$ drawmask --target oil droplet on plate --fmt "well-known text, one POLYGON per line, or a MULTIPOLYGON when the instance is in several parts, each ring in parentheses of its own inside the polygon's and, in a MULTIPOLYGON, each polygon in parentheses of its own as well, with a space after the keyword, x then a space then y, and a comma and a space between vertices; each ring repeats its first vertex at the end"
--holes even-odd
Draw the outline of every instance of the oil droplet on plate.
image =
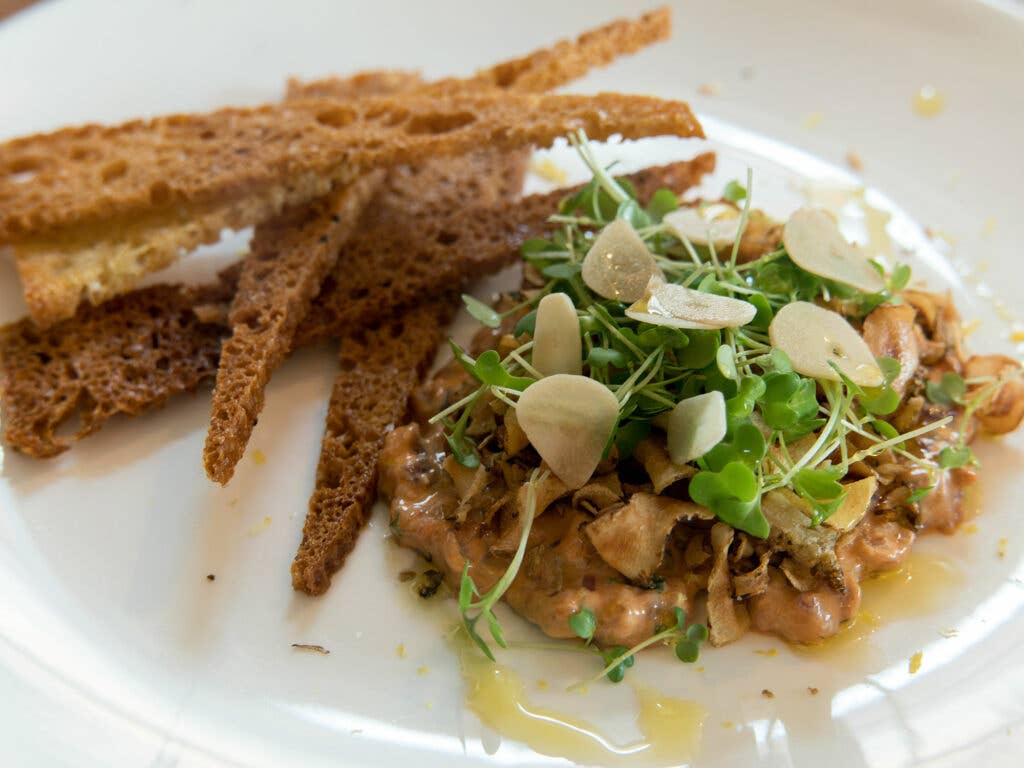
POLYGON ((911 656, 908 667, 909 674, 914 675, 920 670, 923 658, 923 651, 917 651, 911 656))
POLYGON ((585 765, 600 765, 606 768, 675 765, 686 763, 696 756, 700 746, 706 712, 699 703, 662 696, 640 686, 636 691, 639 708, 637 723, 642 739, 623 745, 614 743, 590 723, 563 712, 530 703, 527 699, 525 683, 514 671, 483 658, 471 649, 461 649, 460 656, 462 673, 466 687, 466 705, 484 723, 503 737, 523 743, 540 754, 567 759, 585 765))
POLYGON ((266 463, 267 458, 263 451, 257 449, 252 452, 252 459, 256 465, 262 465, 266 463))
POLYGON ((900 568, 868 579, 861 583, 862 595, 860 610, 836 635, 814 645, 794 645, 796 652, 826 656, 831 660, 842 661, 859 667, 873 660, 874 652, 867 641, 878 628, 892 622, 926 616, 943 606, 950 594, 960 588, 964 577, 963 571, 949 559, 932 554, 912 553, 900 568))
POLYGON ((934 117, 941 113, 945 108, 945 98, 943 94, 932 85, 923 85, 915 95, 912 101, 912 107, 915 113, 924 117, 934 117))

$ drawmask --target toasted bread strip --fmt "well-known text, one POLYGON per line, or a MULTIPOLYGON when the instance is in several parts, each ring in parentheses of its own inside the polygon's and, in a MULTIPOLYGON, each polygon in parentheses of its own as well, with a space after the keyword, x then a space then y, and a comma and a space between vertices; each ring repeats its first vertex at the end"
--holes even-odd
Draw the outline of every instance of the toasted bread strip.
MULTIPOLYGON (((573 40, 562 40, 549 47, 516 59, 506 61, 480 71, 470 78, 447 78, 424 85, 417 92, 424 94, 444 95, 463 92, 479 92, 494 88, 529 93, 538 93, 551 91, 583 76, 591 69, 608 64, 621 56, 632 54, 651 44, 668 39, 671 33, 671 10, 666 7, 645 14, 635 19, 620 19, 585 32, 573 40)), ((312 81, 289 80, 287 96, 291 99, 314 98, 349 98, 353 85, 352 78, 331 77, 312 81)), ((410 82, 418 75, 407 72, 372 72, 364 74, 363 79, 390 86, 398 82, 410 82)))
MULTIPOLYGON (((224 345, 214 391, 210 425, 204 450, 204 465, 209 478, 226 485, 242 455, 263 404, 263 391, 273 371, 291 348, 296 326, 304 318, 320 284, 337 259, 339 243, 350 235, 357 210, 368 198, 372 188, 362 180, 349 188, 346 214, 338 216, 331 201, 310 204, 311 210, 293 211, 257 228, 251 254, 245 259, 231 315, 232 336, 224 345), (289 233, 298 218, 303 224, 301 234, 289 233)), ((632 52, 668 34, 671 14, 666 10, 631 21, 619 21, 567 41, 495 67, 467 80, 449 79, 419 89, 435 95, 499 89, 538 92, 559 86, 585 73, 591 66, 608 63, 618 56, 632 52)), ((327 96, 341 100, 406 91, 421 83, 417 75, 404 72, 370 72, 344 79, 337 78, 306 85, 291 80, 288 90, 289 99, 327 96)), ((444 159, 425 169, 415 168, 417 181, 406 186, 414 194, 391 198, 396 202, 406 202, 402 216, 429 214, 424 202, 434 195, 431 170, 438 169, 449 178, 462 167, 458 159, 444 159)), ((452 206, 480 204, 480 189, 466 187, 479 177, 473 172, 463 174, 452 206)), ((509 153, 492 153, 493 162, 505 167, 509 153)), ((520 182, 526 156, 514 162, 520 182)), ((518 195, 515 189, 505 199, 518 195)))
POLYGON ((327 421, 317 469, 316 488, 310 500, 301 542, 291 568, 293 588, 315 595, 323 593, 352 548, 375 498, 378 458, 388 429, 400 423, 407 411, 410 395, 432 360, 453 311, 453 295, 428 302, 375 329, 359 331, 342 339, 338 372, 328 410, 327 421))
MULTIPOLYGON (((232 270, 221 283, 198 289, 163 286, 137 290, 99 307, 81 306, 74 317, 42 332, 27 318, 0 329, 0 407, 3 413, 3 440, 14 449, 39 458, 55 456, 100 427, 115 413, 135 415, 163 404, 172 394, 189 390, 215 375, 221 340, 226 331, 227 304, 234 293, 237 270, 232 270), (83 428, 70 435, 63 434, 67 422, 77 419, 83 428)), ((399 314, 405 308, 516 260, 522 240, 548 232, 547 218, 559 198, 572 190, 526 198, 513 206, 495 200, 509 192, 490 185, 477 186, 489 206, 454 211, 442 227, 425 225, 414 216, 398 222, 410 227, 409 243, 429 232, 445 241, 411 247, 397 239, 381 246, 396 249, 398 263, 426 260, 398 282, 375 270, 373 258, 389 263, 368 241, 380 231, 375 226, 353 238, 296 337, 296 345, 335 336, 399 314), (485 219, 494 226, 491 230, 468 223, 485 219), (337 275, 353 274, 353 281, 338 282, 337 275), (529 207, 533 218, 517 213, 529 207)), ((714 156, 705 154, 692 161, 668 165, 627 176, 643 200, 660 186, 683 192, 714 167, 714 156)), ((395 201, 387 217, 402 209, 410 188, 406 179, 392 172, 377 201, 395 201)), ((432 205, 444 207, 447 191, 457 187, 436 171, 432 205)), ((511 175, 504 169, 497 178, 511 175)))
POLYGON ((83 305, 74 318, 41 332, 28 318, 0 328, 0 394, 5 442, 21 452, 39 458, 53 457, 100 428, 111 416, 120 413, 133 416, 162 405, 174 394, 191 391, 216 373, 226 309, 235 289, 231 279, 200 288, 162 285, 136 290, 99 307, 83 305), (72 433, 63 428, 70 423, 76 425, 72 433))
POLYGON ((385 172, 374 171, 318 201, 287 211, 256 227, 251 254, 245 259, 229 317, 231 336, 222 346, 214 393, 210 427, 202 456, 208 477, 224 485, 229 481, 263 406, 265 387, 271 375, 290 350, 297 325, 306 316, 310 301, 315 297, 325 276, 336 263, 339 250, 355 229, 364 209, 385 172))
POLYGON ((478 95, 454 95, 436 99, 408 96, 339 102, 311 101, 249 109, 224 110, 207 115, 180 115, 111 127, 89 126, 0 144, 0 242, 16 240, 15 252, 31 315, 42 326, 71 315, 82 297, 97 303, 117 293, 98 279, 114 245, 93 246, 99 230, 132 232, 114 248, 129 272, 145 273, 168 265, 180 252, 210 240, 210 231, 190 224, 202 220, 240 229, 327 192, 333 184, 348 183, 372 168, 461 153, 483 145, 498 151, 545 144, 578 127, 600 140, 616 132, 632 138, 664 134, 699 136, 702 130, 686 104, 647 97, 603 93, 592 97, 492 92, 478 95), (86 150, 102 152, 102 160, 82 159, 86 150), (152 230, 164 231, 167 237, 149 238, 152 230), (12 181, 23 171, 31 178, 12 181))

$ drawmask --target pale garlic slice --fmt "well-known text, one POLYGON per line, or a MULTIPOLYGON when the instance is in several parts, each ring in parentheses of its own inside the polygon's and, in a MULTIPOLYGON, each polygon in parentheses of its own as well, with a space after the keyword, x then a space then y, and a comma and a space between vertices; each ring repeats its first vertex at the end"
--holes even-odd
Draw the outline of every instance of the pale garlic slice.
POLYGON ((632 319, 656 325, 685 329, 707 330, 742 326, 752 321, 757 310, 750 302, 700 291, 664 281, 656 277, 650 280, 645 296, 628 308, 624 314, 632 319))
POLYGON ((599 463, 617 420, 619 411, 618 401, 613 393, 599 382, 584 376, 567 374, 555 374, 544 378, 529 386, 521 395, 516 407, 517 421, 534 448, 556 476, 572 489, 580 488, 586 483, 599 463))
POLYGON ((734 243, 739 232, 740 220, 739 212, 734 206, 723 203, 713 203, 708 205, 684 207, 665 215, 662 221, 670 231, 682 240, 684 239, 695 245, 707 245, 712 242, 717 249, 734 243))
POLYGON ((672 410, 665 421, 668 452, 673 464, 685 464, 703 456, 725 437, 727 429, 727 419, 724 395, 719 391, 716 390, 682 400, 672 410))
POLYGON ((579 321, 574 304, 567 294, 558 292, 545 296, 538 302, 531 363, 544 377, 559 373, 572 374, 582 374, 582 343, 579 321))
POLYGON ((839 508, 831 515, 825 519, 824 524, 843 532, 850 530, 859 523, 869 509, 870 504, 878 485, 877 479, 873 476, 869 476, 842 486, 846 494, 839 508))
POLYGON ((869 347, 857 331, 838 313, 807 302, 793 302, 782 307, 776 314, 769 327, 769 337, 772 345, 788 356, 795 371, 805 376, 821 380, 840 381, 839 370, 857 385, 870 387, 883 385, 884 377, 869 347))
POLYGON ((582 278, 587 287, 604 298, 631 303, 643 297, 650 278, 661 273, 650 251, 628 221, 617 219, 603 228, 595 239, 582 264, 582 278))
POLYGON ((813 274, 854 288, 865 293, 877 293, 885 288, 885 279, 870 262, 866 253, 858 246, 847 241, 840 232, 837 221, 828 211, 818 208, 804 208, 795 212, 786 223, 783 230, 783 243, 790 258, 796 265, 813 274))

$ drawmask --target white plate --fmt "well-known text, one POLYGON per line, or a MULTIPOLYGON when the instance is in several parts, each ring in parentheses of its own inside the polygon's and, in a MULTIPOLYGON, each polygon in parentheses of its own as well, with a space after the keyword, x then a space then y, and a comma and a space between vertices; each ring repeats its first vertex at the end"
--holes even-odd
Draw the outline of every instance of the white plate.
MULTIPOLYGON (((395 576, 411 558, 386 541, 387 525, 377 516, 327 596, 314 600, 293 594, 287 576, 309 494, 333 363, 326 348, 299 353, 275 377, 252 446, 268 457, 261 466, 248 454, 229 489, 216 489, 204 478, 199 459, 208 407, 206 396, 185 397, 135 422, 118 421, 56 461, 38 462, 7 452, 0 488, 0 756, 3 765, 139 766, 548 764, 557 762, 496 736, 465 711, 457 660, 442 636, 455 615, 451 601, 420 602, 395 576), (322 643, 330 656, 293 651, 292 642, 322 643)), ((710 188, 754 166, 757 203, 781 214, 800 202, 794 178, 844 178, 843 157, 852 150, 863 159, 870 204, 886 210, 897 200, 910 215, 895 214, 887 229, 894 242, 910 246, 932 285, 952 285, 968 320, 982 320, 969 342, 976 350, 1011 351, 1012 310, 1023 276, 1016 233, 1024 159, 1018 143, 1024 121, 1024 28, 1019 7, 928 2, 833 4, 791 1, 773 4, 691 3, 677 7, 674 41, 590 76, 576 90, 622 89, 693 99, 719 152, 722 166, 710 188), (913 113, 910 99, 926 83, 939 87, 947 110, 930 120, 913 113), (912 219, 952 239, 950 248, 935 248, 912 219), (701 83, 717 88, 717 96, 698 95, 701 83)), ((974 535, 927 538, 919 548, 946 558, 964 575, 934 607, 884 624, 855 652, 809 657, 757 635, 727 649, 706 651, 698 672, 657 654, 642 656, 631 677, 662 692, 700 702, 707 712, 698 765, 851 766, 1017 765, 1024 748, 1024 605, 1024 553, 1018 518, 1024 440, 1019 436, 982 447, 984 506, 974 535), (910 675, 909 658, 922 650, 921 670, 910 675)), ((613 2, 485 4, 324 3, 45 3, 0 25, 0 132, 5 137, 62 124, 274 99, 288 73, 310 76, 369 67, 417 67, 431 76, 469 71, 627 12, 613 2)), ((603 684, 570 698, 537 689, 534 679, 570 680, 594 670, 589 657, 533 651, 508 657, 527 682, 529 698, 589 717, 621 743, 634 737, 634 689, 603 684)), ((0 258, 0 321, 24 313, 9 260, 0 258)), ((195 278, 238 251, 237 240, 175 270, 195 278)), ((632 164, 680 150, 678 143, 625 153, 632 164)), ((532 631, 509 618, 516 637, 532 631)), ((857 206, 845 223, 857 230, 857 206)))

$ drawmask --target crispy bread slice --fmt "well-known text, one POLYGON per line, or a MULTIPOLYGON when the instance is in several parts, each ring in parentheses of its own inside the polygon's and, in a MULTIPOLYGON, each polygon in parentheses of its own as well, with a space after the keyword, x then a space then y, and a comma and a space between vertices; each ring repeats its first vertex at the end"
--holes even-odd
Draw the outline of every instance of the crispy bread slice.
MULTIPOLYGON (((654 43, 668 39, 671 33, 671 10, 666 7, 645 14, 635 19, 619 19, 581 34, 574 40, 562 40, 549 47, 516 59, 506 61, 480 71, 470 78, 447 78, 423 85, 417 92, 425 94, 444 95, 463 92, 479 92, 494 88, 529 93, 539 93, 551 91, 583 76, 591 69, 609 64, 617 58, 634 53, 654 43)), ((289 99, 328 98, 348 99, 353 85, 353 78, 330 77, 311 81, 289 80, 287 94, 289 99)), ((401 82, 410 82, 418 75, 407 72, 371 72, 363 74, 364 79, 388 86, 401 82)))
POLYGON ((599 140, 616 133, 632 138, 664 134, 702 136, 701 127, 685 103, 617 94, 589 96, 515 94, 493 91, 486 94, 454 95, 438 98, 411 96, 381 97, 344 102, 310 101, 248 109, 230 109, 206 115, 178 115, 113 127, 87 126, 0 144, 0 241, 15 241, 15 252, 31 315, 42 326, 71 315, 81 299, 100 302, 120 291, 105 283, 103 266, 115 255, 126 274, 140 275, 167 265, 185 251, 211 239, 212 223, 237 229, 265 219, 285 208, 325 194, 333 184, 348 183, 373 168, 465 152, 483 145, 496 152, 547 143, 578 127, 599 140), (115 244, 102 239, 109 231, 126 232, 115 244))
POLYGON ((310 301, 317 295, 322 281, 336 263, 338 251, 356 229, 366 203, 370 200, 385 172, 381 170, 369 174, 317 201, 288 210, 256 227, 249 256, 244 261, 229 317, 231 336, 222 346, 214 393, 210 427, 202 456, 209 478, 225 485, 230 479, 264 404, 264 389, 271 375, 290 350, 298 323, 306 316, 310 301))
MULTIPOLYGON (((216 373, 221 338, 225 335, 228 304, 234 293, 238 270, 231 270, 220 283, 196 290, 167 285, 138 290, 98 307, 82 305, 74 317, 42 332, 27 318, 0 329, 0 394, 5 442, 18 451, 41 458, 57 455, 104 424, 115 413, 135 415, 163 404, 172 394, 190 390, 216 373), (66 436, 67 423, 76 420, 86 427, 66 436)), ((332 337, 402 313, 402 309, 516 260, 520 242, 549 230, 547 218, 559 198, 572 190, 526 198, 512 206, 499 200, 518 184, 507 187, 477 184, 491 205, 454 211, 442 224, 426 225, 418 218, 397 219, 405 226, 418 221, 409 238, 434 237, 434 242, 420 242, 417 248, 394 238, 375 251, 369 241, 381 231, 375 226, 353 238, 296 337, 295 345, 332 337), (384 248, 396 249, 391 256, 402 266, 413 266, 400 281, 391 280, 361 258, 385 260, 384 248), (337 276, 352 273, 352 280, 339 281, 337 276), (491 229, 470 222, 488 221, 491 229)), ((627 176, 643 200, 661 186, 681 192, 699 182, 702 175, 714 169, 714 156, 708 155, 627 176)), ((410 194, 408 183, 392 173, 376 200, 396 200, 394 207, 381 205, 380 219, 403 210, 399 201, 410 194)), ((434 166, 434 180, 431 199, 439 208, 458 185, 434 166)), ((504 168, 495 178, 508 179, 515 173, 504 168)))
POLYGON ((53 457, 100 428, 114 414, 136 415, 164 404, 171 395, 193 390, 216 373, 227 308, 234 290, 234 280, 230 279, 200 288, 162 285, 136 290, 99 307, 82 305, 75 317, 42 332, 28 318, 0 328, 0 394, 5 442, 23 453, 39 458, 53 457))
MULTIPOLYGON (((312 203, 309 210, 292 211, 257 228, 251 253, 245 260, 231 316, 232 336, 224 345, 213 396, 211 422, 204 450, 204 465, 209 478, 226 485, 241 457, 263 405, 263 391, 273 371, 291 347, 296 326, 304 318, 320 284, 336 260, 339 244, 351 233, 358 209, 370 195, 371 187, 360 180, 349 189, 345 214, 338 216, 332 201, 312 203), (283 236, 299 219, 303 224, 301 234, 283 236)), ((538 93, 583 75, 590 67, 604 64, 668 35, 671 17, 667 9, 638 19, 614 22, 577 38, 496 66, 466 80, 448 79, 419 89, 435 95, 499 89, 538 93)), ((454 206, 487 204, 483 194, 494 190, 495 171, 509 166, 515 180, 521 183, 524 164, 512 153, 490 153, 483 185, 475 168, 463 169, 459 159, 434 160, 396 173, 402 187, 392 181, 385 197, 402 216, 425 216, 444 209, 430 198, 441 196, 440 204, 454 206)), ((344 100, 407 91, 422 84, 416 74, 405 72, 369 72, 348 78, 334 78, 305 85, 293 80, 289 84, 287 97, 292 100, 312 97, 344 100)), ((513 199, 518 189, 511 189, 493 199, 513 199)))
POLYGON ((361 330, 342 338, 338 372, 330 402, 316 477, 316 488, 309 503, 302 539, 291 568, 293 587, 313 595, 322 594, 354 545, 375 499, 378 458, 388 430, 401 422, 407 412, 410 395, 431 362, 453 311, 453 294, 430 301, 376 328, 361 330))

